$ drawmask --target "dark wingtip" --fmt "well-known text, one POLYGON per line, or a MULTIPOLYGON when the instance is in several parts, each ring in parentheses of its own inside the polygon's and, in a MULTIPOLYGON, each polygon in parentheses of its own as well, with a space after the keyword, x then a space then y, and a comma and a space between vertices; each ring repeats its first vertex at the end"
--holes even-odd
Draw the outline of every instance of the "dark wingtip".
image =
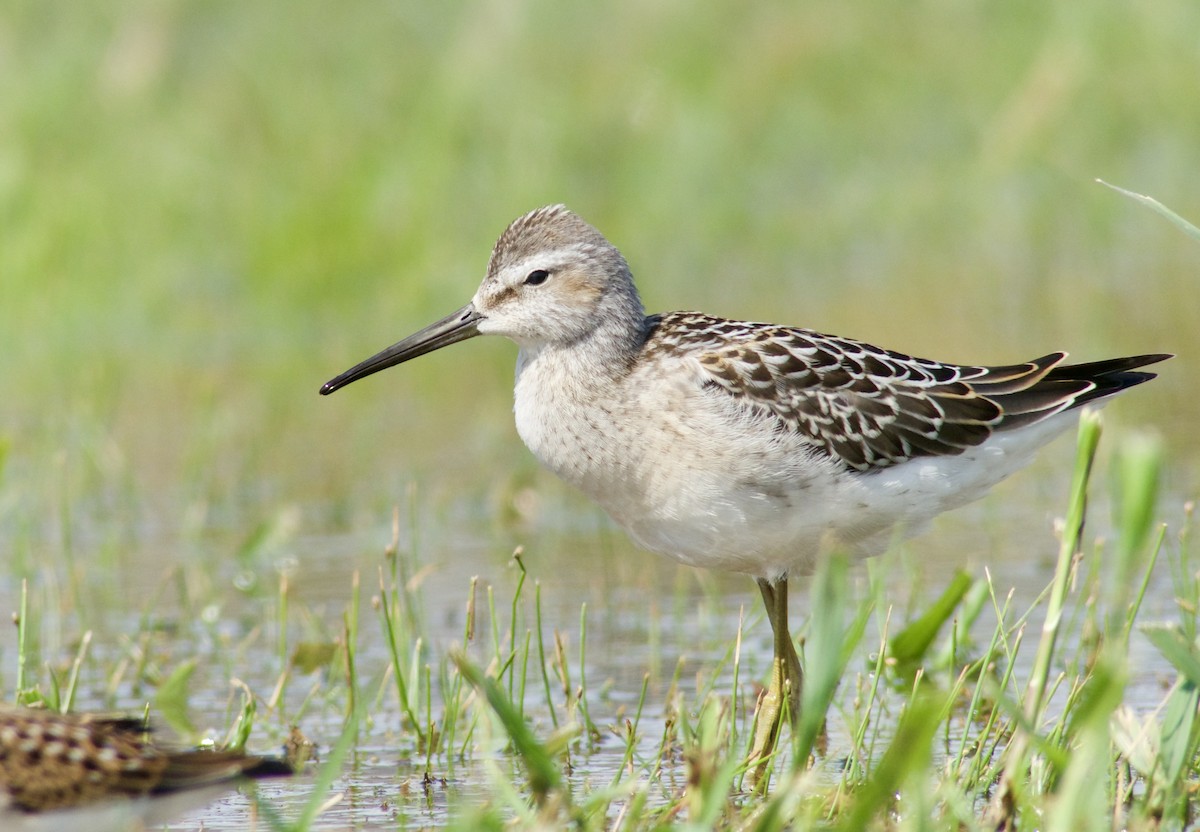
POLYGON ((1077 407, 1091 401, 1108 397, 1127 389, 1144 383, 1157 377, 1156 373, 1141 371, 1137 369, 1173 358, 1173 354, 1148 354, 1094 362, 1057 368, 1050 374, 1049 378, 1077 379, 1091 382, 1095 387, 1076 398, 1070 407, 1077 407))
POLYGON ((287 760, 274 757, 261 757, 242 771, 242 775, 253 779, 293 776, 296 772, 296 768, 287 760))

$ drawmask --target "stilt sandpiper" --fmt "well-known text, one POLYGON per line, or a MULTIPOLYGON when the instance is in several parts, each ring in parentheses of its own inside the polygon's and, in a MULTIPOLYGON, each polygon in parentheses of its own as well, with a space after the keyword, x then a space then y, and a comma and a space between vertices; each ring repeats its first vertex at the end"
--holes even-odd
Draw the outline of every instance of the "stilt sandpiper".
POLYGON ((787 623, 787 576, 808 571, 823 554, 836 550, 862 556, 880 551, 900 529, 915 534, 935 515, 975 499, 1029 461, 1036 450, 1074 423, 1078 406, 1099 401, 1155 376, 1137 369, 1170 357, 1159 353, 1070 365, 1062 352, 1007 366, 967 366, 917 358, 857 341, 793 327, 723 319, 693 312, 646 315, 626 259, 600 232, 563 206, 550 206, 518 218, 498 237, 483 281, 469 304, 330 380, 319 391, 324 395, 382 369, 477 335, 504 335, 518 344, 514 415, 519 435, 542 464, 596 501, 642 546, 694 566, 747 573, 757 580, 775 636, 773 679, 760 704, 751 760, 764 761, 777 740, 785 696, 793 716, 798 711, 801 669, 787 623))

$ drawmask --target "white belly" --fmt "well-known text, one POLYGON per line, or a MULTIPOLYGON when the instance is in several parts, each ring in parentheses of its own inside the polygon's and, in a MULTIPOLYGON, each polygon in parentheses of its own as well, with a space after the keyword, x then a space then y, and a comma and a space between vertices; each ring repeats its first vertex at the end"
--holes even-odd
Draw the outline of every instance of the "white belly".
POLYGON ((542 464, 599 503, 640 545, 694 566, 740 572, 766 578, 811 570, 819 556, 838 546, 856 556, 876 554, 896 532, 917 533, 935 515, 975 499, 1029 461, 1035 450, 1075 421, 1071 411, 1019 432, 1000 434, 958 456, 920 458, 873 473, 853 472, 820 452, 796 434, 779 434, 735 411, 721 395, 704 390, 684 373, 625 380, 625 388, 600 395, 591 387, 596 380, 556 371, 551 385, 536 362, 519 364, 514 411, 519 434, 542 464))

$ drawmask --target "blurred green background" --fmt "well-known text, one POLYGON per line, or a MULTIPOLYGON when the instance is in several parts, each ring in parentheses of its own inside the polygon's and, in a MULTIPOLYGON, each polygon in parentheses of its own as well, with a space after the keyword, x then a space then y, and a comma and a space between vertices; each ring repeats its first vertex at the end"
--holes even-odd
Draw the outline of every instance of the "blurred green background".
MULTIPOLYGON (((467 301, 482 276, 492 241, 513 217, 547 202, 568 202, 628 255, 650 310, 681 308, 802 325, 951 360, 1000 363, 1068 347, 1081 360, 1142 351, 1177 351, 1162 380, 1114 407, 1123 422, 1147 421, 1164 432, 1181 462, 1192 462, 1200 247, 1156 215, 1092 181, 1097 177, 1154 196, 1194 222, 1200 215, 1200 5, 1193 0, 949 2, 521 2, 57 2, 10 0, 0 8, 0 439, 7 453, 0 521, 31 547, 64 504, 102 520, 116 502, 148 528, 186 525, 189 507, 208 506, 198 522, 237 522, 291 503, 310 507, 309 532, 344 527, 360 505, 383 512, 413 478, 451 499, 460 491, 486 499, 540 477, 510 424, 512 345, 482 341, 456 347, 320 399, 316 389, 330 376, 467 301)), ((1183 464, 1171 474, 1184 490, 1196 480, 1183 464)))

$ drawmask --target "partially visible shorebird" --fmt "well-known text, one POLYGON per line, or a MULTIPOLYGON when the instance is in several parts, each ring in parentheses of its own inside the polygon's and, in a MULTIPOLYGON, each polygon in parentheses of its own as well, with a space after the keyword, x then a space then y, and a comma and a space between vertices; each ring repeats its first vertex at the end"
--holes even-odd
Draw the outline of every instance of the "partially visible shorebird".
POLYGON ((1008 366, 964 366, 908 356, 858 341, 793 327, 729 320, 686 311, 646 316, 626 259, 594 228, 562 205, 541 208, 515 220, 496 242, 483 282, 469 304, 330 380, 320 390, 323 395, 383 369, 479 334, 506 336, 518 344, 515 395, 516 426, 522 439, 542 464, 596 501, 641 545, 693 566, 743 572, 756 578, 774 634, 775 656, 770 687, 760 702, 751 760, 759 779, 778 736, 786 696, 793 717, 798 711, 802 673, 787 621, 787 576, 808 571, 832 550, 863 556, 879 552, 900 531, 914 534, 937 514, 969 502, 1030 461, 1035 451, 1075 422, 1077 409, 1155 377, 1136 369, 1171 357, 1157 353, 1068 366, 1063 352, 1008 366))
POLYGON ((26 830, 128 829, 159 825, 212 800, 244 778, 291 775, 292 768, 284 760, 220 751, 169 751, 151 742, 145 723, 141 719, 96 715, 68 715, 42 710, 0 707, 0 828, 26 830))

